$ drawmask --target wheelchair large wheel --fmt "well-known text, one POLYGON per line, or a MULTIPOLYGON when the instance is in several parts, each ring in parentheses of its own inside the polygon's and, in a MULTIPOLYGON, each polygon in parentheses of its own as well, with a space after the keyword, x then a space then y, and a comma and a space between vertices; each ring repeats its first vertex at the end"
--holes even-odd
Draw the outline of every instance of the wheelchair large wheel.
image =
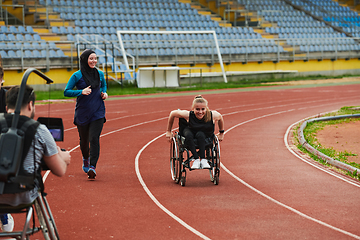
POLYGON ((179 183, 180 179, 180 175, 181 165, 179 157, 180 153, 179 152, 179 148, 176 142, 176 138, 174 136, 171 141, 170 148, 170 164, 171 176, 175 183, 179 183))
POLYGON ((213 164, 211 169, 209 170, 210 174, 210 178, 212 182, 216 185, 220 184, 219 183, 220 167, 220 146, 217 137, 214 138, 214 144, 211 153, 212 162, 213 164))

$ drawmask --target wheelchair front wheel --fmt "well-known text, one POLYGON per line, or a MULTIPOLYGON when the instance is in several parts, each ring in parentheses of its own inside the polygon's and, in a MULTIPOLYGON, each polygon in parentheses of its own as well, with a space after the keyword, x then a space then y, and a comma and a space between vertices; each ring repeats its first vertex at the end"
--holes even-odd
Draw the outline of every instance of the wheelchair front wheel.
POLYGON ((179 158, 179 149, 174 136, 171 141, 170 148, 170 164, 171 176, 175 183, 179 183, 180 179, 180 174, 181 164, 179 158))
POLYGON ((184 187, 186 182, 186 172, 184 169, 181 173, 180 181, 180 185, 184 187))

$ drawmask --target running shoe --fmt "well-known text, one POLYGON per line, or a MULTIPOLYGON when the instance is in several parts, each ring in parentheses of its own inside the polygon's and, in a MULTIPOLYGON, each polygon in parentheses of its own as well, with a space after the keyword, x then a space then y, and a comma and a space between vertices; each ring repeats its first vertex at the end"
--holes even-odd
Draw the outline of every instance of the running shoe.
POLYGON ((88 173, 89 169, 90 162, 90 158, 86 159, 83 158, 83 163, 82 168, 85 173, 88 173))
POLYGON ((202 159, 201 162, 201 168, 204 169, 208 169, 212 167, 210 166, 207 159, 202 159))
POLYGON ((5 215, 1 215, 1 230, 4 232, 12 232, 14 227, 14 222, 13 217, 9 214, 3 214, 5 215))
POLYGON ((90 166, 90 167, 87 173, 88 175, 88 179, 95 179, 96 175, 95 167, 94 166, 90 166))
POLYGON ((193 163, 191 168, 194 169, 200 169, 201 166, 200 161, 199 159, 195 159, 193 163))

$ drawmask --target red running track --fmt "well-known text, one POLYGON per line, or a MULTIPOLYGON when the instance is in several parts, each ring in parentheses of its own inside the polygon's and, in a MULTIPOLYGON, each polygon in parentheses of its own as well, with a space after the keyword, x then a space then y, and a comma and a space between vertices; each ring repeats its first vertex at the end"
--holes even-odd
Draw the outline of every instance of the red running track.
MULTIPOLYGON (((355 239, 360 239, 360 210, 358 206, 360 197, 359 183, 316 164, 311 164, 290 151, 285 141, 288 128, 294 123, 311 116, 338 109, 344 106, 360 105, 360 84, 313 87, 274 87, 200 92, 208 99, 210 108, 219 111, 224 116, 226 132, 224 140, 221 144, 221 164, 220 184, 216 187, 210 180, 208 170, 187 171, 186 187, 182 187, 171 180, 169 162, 169 145, 164 136, 169 112, 175 109, 189 109, 193 98, 198 92, 114 98, 106 99, 107 119, 101 139, 101 153, 95 181, 89 181, 81 168, 81 156, 79 148, 77 131, 72 123, 75 102, 50 105, 50 115, 54 117, 62 117, 65 125, 65 140, 60 146, 72 151, 72 162, 65 177, 59 178, 50 173, 45 184, 49 202, 62 239, 355 239)), ((37 116, 48 116, 49 106, 37 105, 37 116)))

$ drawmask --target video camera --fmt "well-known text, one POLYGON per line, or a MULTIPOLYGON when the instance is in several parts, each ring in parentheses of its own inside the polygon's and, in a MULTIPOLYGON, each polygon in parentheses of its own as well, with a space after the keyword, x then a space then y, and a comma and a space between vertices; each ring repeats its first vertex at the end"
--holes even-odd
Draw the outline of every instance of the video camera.
POLYGON ((64 141, 64 130, 63 123, 61 118, 52 118, 40 117, 36 120, 47 127, 52 135, 55 141, 64 141))

